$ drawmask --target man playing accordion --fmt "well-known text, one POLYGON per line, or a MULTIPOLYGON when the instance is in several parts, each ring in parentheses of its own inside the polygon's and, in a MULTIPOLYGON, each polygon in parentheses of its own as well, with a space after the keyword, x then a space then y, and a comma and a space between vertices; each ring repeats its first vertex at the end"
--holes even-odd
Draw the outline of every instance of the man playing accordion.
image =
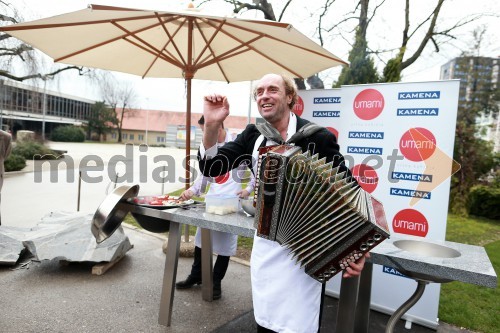
MULTIPOLYGON (((218 129, 229 113, 229 104, 225 96, 215 94, 204 96, 204 105, 205 131, 199 153, 200 169, 205 176, 218 176, 243 163, 247 163, 256 174, 259 147, 284 143, 309 121, 295 115, 292 110, 297 98, 297 89, 292 79, 281 75, 267 74, 258 81, 254 90, 254 96, 259 112, 269 125, 277 131, 275 136, 265 137, 252 123, 233 141, 219 148, 216 146, 218 129)), ((258 332, 318 332, 319 318, 322 285, 303 271, 289 256, 286 248, 282 247, 276 242, 255 236, 251 259, 251 270, 252 292, 255 319, 258 326, 258 332)), ((324 127, 309 136, 294 142, 304 151, 308 150, 322 158, 326 158, 328 162, 333 161, 333 167, 339 166, 341 170, 350 173, 339 150, 336 137, 324 127)), ((346 278, 359 275, 363 268, 365 260, 365 255, 344 269, 343 277, 346 278)))

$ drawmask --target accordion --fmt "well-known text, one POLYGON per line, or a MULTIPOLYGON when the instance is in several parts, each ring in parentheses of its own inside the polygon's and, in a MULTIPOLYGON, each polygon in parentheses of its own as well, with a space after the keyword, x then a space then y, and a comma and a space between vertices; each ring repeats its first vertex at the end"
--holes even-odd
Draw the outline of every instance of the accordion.
POLYGON ((260 147, 257 174, 258 183, 254 196, 256 211, 254 225, 257 231, 257 236, 277 242, 288 249, 293 259, 304 268, 306 273, 320 282, 325 282, 348 266, 350 262, 358 259, 389 236, 389 230, 386 220, 383 205, 360 187, 345 171, 341 171, 330 162, 326 164, 326 159, 302 151, 300 147, 287 145, 260 147))

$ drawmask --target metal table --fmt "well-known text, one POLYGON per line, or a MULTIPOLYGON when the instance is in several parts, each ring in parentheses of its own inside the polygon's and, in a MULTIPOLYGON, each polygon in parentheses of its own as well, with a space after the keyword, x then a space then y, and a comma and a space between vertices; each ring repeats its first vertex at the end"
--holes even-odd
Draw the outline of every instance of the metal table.
POLYGON ((454 281, 458 281, 496 289, 497 283, 497 276, 485 250, 483 247, 444 241, 435 241, 409 236, 403 237, 394 235, 371 250, 371 259, 366 263, 361 276, 342 280, 339 298, 338 318, 336 332, 355 333, 368 333, 371 287, 373 263, 392 267, 411 278, 415 279, 420 287, 422 280, 426 283, 440 283, 454 281), (414 252, 409 248, 403 250, 400 242, 413 243, 419 243, 414 252), (456 251, 460 256, 450 257, 445 254, 456 251), (437 252, 445 251, 444 255, 437 252))
MULTIPOLYGON (((497 276, 483 247, 449 242, 429 241, 407 236, 404 240, 424 241, 439 246, 447 247, 458 251, 461 255, 456 258, 442 258, 433 256, 416 254, 394 246, 395 242, 402 239, 392 235, 390 239, 386 240, 371 251, 371 259, 366 264, 361 276, 354 278, 342 279, 339 298, 338 317, 344 319, 337 322, 336 331, 344 333, 357 332, 368 332, 372 271, 372 264, 379 264, 393 267, 404 272, 412 272, 419 276, 431 277, 437 281, 442 280, 457 281, 495 288, 497 283, 497 276)), ((207 301, 212 301, 213 292, 212 269, 212 247, 210 230, 226 232, 246 237, 253 237, 255 232, 253 225, 253 219, 242 212, 222 216, 206 213, 204 207, 193 207, 162 210, 141 207, 133 204, 122 203, 124 209, 128 209, 147 231, 158 232, 166 225, 169 234, 159 314, 159 323, 166 326, 170 326, 181 237, 180 224, 185 224, 202 227, 202 298, 207 301)))
POLYGON ((123 209, 130 211, 142 227, 149 231, 156 232, 162 232, 169 231, 167 248, 159 313, 159 325, 171 326, 171 319, 178 263, 179 252, 181 241, 181 235, 180 224, 186 224, 201 227, 202 255, 202 299, 209 302, 213 300, 212 261, 212 243, 210 230, 220 231, 235 234, 246 237, 254 237, 253 218, 248 217, 242 212, 222 216, 206 213, 204 207, 190 207, 161 210, 152 208, 148 208, 126 203, 121 203, 123 209))

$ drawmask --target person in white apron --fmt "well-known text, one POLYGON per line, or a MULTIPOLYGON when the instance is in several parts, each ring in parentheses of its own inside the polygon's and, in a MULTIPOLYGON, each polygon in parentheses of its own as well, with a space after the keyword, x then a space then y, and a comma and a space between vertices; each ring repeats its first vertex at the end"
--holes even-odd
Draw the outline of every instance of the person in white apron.
MULTIPOLYGON (((321 284, 310 276, 292 260, 287 249, 275 242, 259 237, 255 237, 251 257, 251 277, 254 314, 259 332, 302 333, 314 333, 318 332, 321 295, 321 284)), ((200 169, 205 176, 215 176, 226 173, 234 161, 240 160, 244 156, 249 156, 255 171, 255 163, 258 155, 257 148, 263 145, 281 144, 291 137, 309 122, 295 115, 292 110, 297 98, 297 89, 292 79, 281 75, 269 74, 257 82, 254 95, 259 113, 278 133, 274 138, 264 138, 255 125, 250 125, 233 141, 221 148, 216 145, 216 130, 229 114, 229 104, 225 96, 215 94, 205 96, 204 103, 205 130, 202 144, 199 151, 200 169)), ((341 171, 350 172, 345 164, 334 135, 324 127, 309 137, 298 140, 295 144, 304 151, 308 150, 333 163, 333 167, 339 167, 341 171)), ((365 256, 355 262, 351 262, 344 272, 343 277, 346 278, 359 275, 364 266, 365 256)))
MULTIPOLYGON (((239 179, 243 178, 242 172, 247 168, 243 166, 213 179, 201 175, 190 188, 183 192, 180 197, 183 200, 188 200, 195 195, 198 196, 205 192, 205 188, 208 182, 210 182, 210 186, 207 194, 226 194, 237 195, 241 198, 247 198, 252 191, 255 185, 255 179, 252 174, 247 186, 244 190, 239 179)), ((217 255, 213 270, 213 300, 221 299, 221 282, 225 275, 229 264, 229 257, 236 255, 237 243, 237 235, 211 230, 213 250, 217 255)), ((186 280, 175 283, 177 289, 187 289, 196 284, 201 284, 201 231, 198 226, 195 237, 195 241, 194 262, 190 273, 186 280)), ((226 131, 222 125, 219 130, 217 146, 222 146, 226 143, 233 140, 232 136, 226 131)), ((198 123, 203 131, 204 120, 203 116, 199 119, 198 123)))

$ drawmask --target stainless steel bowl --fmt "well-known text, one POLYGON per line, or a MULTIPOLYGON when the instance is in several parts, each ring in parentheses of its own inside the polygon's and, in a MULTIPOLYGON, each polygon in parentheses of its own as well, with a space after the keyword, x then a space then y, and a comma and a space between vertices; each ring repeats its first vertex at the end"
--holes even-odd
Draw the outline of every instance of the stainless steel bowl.
POLYGON ((255 208, 253 205, 253 198, 249 199, 241 199, 241 205, 243 210, 248 214, 252 216, 256 215, 255 214, 255 208))
POLYGON ((132 186, 122 186, 117 188, 105 198, 96 211, 93 218, 91 226, 91 231, 96 239, 97 243, 100 243, 110 237, 120 225, 129 211, 123 207, 120 203, 138 195, 139 189, 139 185, 134 185, 132 186))

